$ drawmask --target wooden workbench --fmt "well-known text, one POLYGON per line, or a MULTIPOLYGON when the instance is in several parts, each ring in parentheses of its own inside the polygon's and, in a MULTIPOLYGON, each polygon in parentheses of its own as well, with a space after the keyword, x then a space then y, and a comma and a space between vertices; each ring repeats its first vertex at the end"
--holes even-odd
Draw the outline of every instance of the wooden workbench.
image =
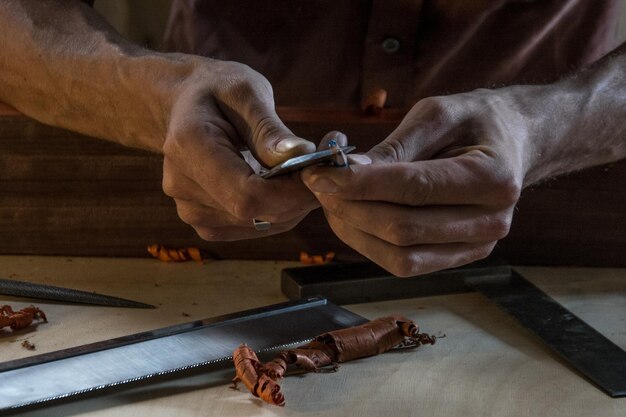
MULTIPOLYGON (((412 351, 395 352, 344 364, 337 373, 288 377, 281 383, 287 402, 285 409, 263 404, 247 392, 230 390, 224 379, 230 376, 230 370, 169 381, 49 407, 20 414, 32 416, 258 416, 511 416, 603 416, 626 416, 626 399, 612 399, 587 382, 528 332, 477 293, 461 294, 347 306, 354 312, 372 318, 394 312, 405 314, 419 323, 423 331, 448 335, 435 345, 412 351)), ((114 295, 158 305, 156 310, 142 310, 68 305, 35 301, 49 316, 49 323, 39 325, 35 330, 14 334, 3 329, 0 334, 1 361, 35 354, 21 347, 24 338, 35 344, 39 353, 283 301, 279 283, 280 270, 295 263, 266 261, 216 261, 204 263, 165 264, 155 260, 13 256, 0 256, 0 276, 65 286, 114 295)), ((524 267, 517 270, 620 346, 626 348, 626 269, 597 269, 524 267)), ((20 308, 32 301, 0 296, 0 304, 8 303, 20 308)))
MULTIPOLYGON (((193 229, 178 218, 174 201, 162 193, 162 156, 128 148, 38 123, 0 104, 0 254, 100 256, 146 256, 145 245, 155 243, 176 247, 197 245, 218 259, 273 259, 296 260, 300 251, 315 253, 336 252, 339 259, 353 259, 360 256, 335 237, 320 210, 313 212, 292 231, 265 238, 263 246, 252 240, 229 242, 203 242, 193 229)), ((555 179, 525 190, 517 206, 509 236, 498 243, 496 253, 509 262, 528 265, 562 265, 626 267, 626 219, 622 209, 626 204, 626 160, 613 164, 596 167, 555 179)), ((331 130, 343 130, 360 152, 366 151, 386 137, 402 119, 404 111, 387 109, 379 116, 367 117, 354 110, 321 110, 293 108, 278 108, 278 114, 296 134, 315 141, 331 130)))

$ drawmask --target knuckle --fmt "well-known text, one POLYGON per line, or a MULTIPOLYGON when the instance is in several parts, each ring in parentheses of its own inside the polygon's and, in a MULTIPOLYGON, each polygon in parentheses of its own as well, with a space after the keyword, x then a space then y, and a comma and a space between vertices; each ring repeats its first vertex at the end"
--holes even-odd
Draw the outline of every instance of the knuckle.
POLYGON ((203 224, 205 222, 205 218, 203 214, 197 209, 187 204, 182 204, 178 203, 177 206, 177 212, 180 219, 187 224, 194 226, 203 224))
POLYGON ((418 274, 424 269, 424 261, 421 255, 414 251, 407 253, 403 251, 392 257, 390 272, 399 277, 410 277, 418 274))
POLYGON ((494 195, 497 199, 498 202, 508 205, 512 205, 516 203, 520 196, 522 187, 519 181, 511 174, 507 173, 508 174, 501 175, 498 179, 495 184, 494 190, 494 195))
POLYGON ((407 180, 404 184, 413 184, 409 187, 403 187, 402 193, 405 200, 410 202, 414 205, 421 206, 430 201, 434 190, 435 181, 431 178, 429 173, 427 171, 420 174, 413 172, 407 172, 407 180))
POLYGON ((502 239, 507 236, 510 230, 511 222, 509 218, 502 215, 497 215, 492 218, 489 222, 488 229, 490 233, 490 236, 497 240, 502 239))
POLYGON ((198 137, 202 137, 206 135, 207 124, 199 123, 193 119, 194 116, 187 114, 183 117, 179 117, 169 125, 168 129, 166 139, 163 145, 163 153, 172 157, 184 151, 191 140, 198 137))
POLYGON ((250 85, 262 85, 271 89, 271 85, 266 77, 248 65, 243 63, 231 61, 229 62, 236 67, 236 71, 233 72, 238 75, 239 80, 250 85))
POLYGON ((244 99, 256 94, 257 91, 262 91, 270 95, 273 95, 272 87, 269 81, 264 76, 245 64, 234 62, 227 62, 223 74, 222 81, 218 89, 222 91, 229 96, 235 99, 244 99))
POLYGON ((469 252, 468 258, 465 261, 465 263, 469 263, 478 260, 486 258, 491 253, 495 246, 496 242, 493 242, 486 245, 479 245, 469 252))
POLYGON ((203 133, 195 123, 183 123, 175 127, 170 126, 168 133, 162 147, 162 151, 165 159, 171 166, 179 166, 184 163, 189 149, 198 138, 204 137, 203 133))
POLYGON ((511 224, 511 217, 505 213, 499 213, 495 214, 484 214, 477 222, 472 224, 468 229, 467 234, 472 237, 473 237, 475 242, 488 242, 500 240, 507 236, 510 230, 511 224))
POLYGON ((166 158, 171 155, 174 155, 178 149, 178 145, 176 136, 173 135, 168 133, 168 135, 165 141, 164 142, 162 149, 164 154, 166 158))
POLYGON ((225 96, 237 102, 244 100, 251 96, 252 88, 250 81, 248 78, 240 73, 237 72, 230 75, 225 79, 221 85, 220 89, 225 96))
POLYGON ((444 96, 436 96, 434 97, 428 97, 421 100, 415 105, 411 111, 416 113, 421 119, 428 120, 432 125, 434 130, 437 130, 439 127, 446 126, 453 120, 454 108, 454 101, 444 96))
POLYGON ((165 194, 170 197, 174 198, 180 195, 181 193, 176 181, 174 179, 172 175, 163 174, 162 183, 162 189, 165 194))
POLYGON ((238 219, 243 221, 251 219, 257 217, 257 216, 261 210, 261 204, 259 199, 255 196, 251 194, 239 194, 232 204, 231 214, 238 219))
POLYGON ((273 96, 273 89, 271 84, 268 79, 261 74, 255 71, 254 72, 253 77, 252 77, 256 86, 265 90, 265 91, 269 96, 273 96))

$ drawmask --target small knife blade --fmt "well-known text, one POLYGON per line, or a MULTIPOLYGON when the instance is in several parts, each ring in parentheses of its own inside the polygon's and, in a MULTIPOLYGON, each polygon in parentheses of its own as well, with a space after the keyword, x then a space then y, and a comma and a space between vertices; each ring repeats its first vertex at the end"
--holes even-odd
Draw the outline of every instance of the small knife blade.
POLYGON ((56 301, 107 306, 116 307, 139 308, 156 308, 153 305, 117 297, 73 289, 42 284, 16 280, 4 279, 0 279, 0 294, 13 296, 33 298, 56 301))
MULTIPOLYGON (((267 179, 302 169, 309 166, 324 163, 334 163, 336 152, 332 148, 320 151, 295 157, 288 160, 272 168, 271 170, 263 172, 260 174, 263 178, 267 179)), ((355 150, 356 146, 345 146, 341 147, 337 147, 343 154, 347 154, 355 150)))

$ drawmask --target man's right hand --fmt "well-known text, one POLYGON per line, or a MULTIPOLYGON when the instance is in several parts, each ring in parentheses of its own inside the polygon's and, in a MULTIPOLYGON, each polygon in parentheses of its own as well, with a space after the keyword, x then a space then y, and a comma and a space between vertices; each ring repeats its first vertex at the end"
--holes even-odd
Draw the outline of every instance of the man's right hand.
POLYGON ((314 151, 316 145, 294 135, 275 114, 272 89, 268 81, 261 75, 245 65, 232 62, 198 59, 197 67, 180 85, 174 101, 163 148, 164 157, 163 190, 175 200, 180 218, 192 226, 202 239, 223 241, 261 237, 290 230, 319 204, 301 181, 299 175, 292 175, 266 180, 257 175, 241 155, 240 150, 249 148, 254 157, 264 165, 270 167, 292 157, 314 151), (269 231, 258 232, 253 226, 253 219, 268 220, 272 225, 269 231))
POLYGON ((195 228, 201 237, 210 240, 230 240, 265 236, 287 230, 299 222, 318 203, 296 175, 266 180, 256 175, 240 154, 240 149, 249 148, 258 161, 269 167, 296 155, 314 151, 314 144, 293 135, 276 116, 271 86, 264 77, 242 64, 208 59, 193 55, 150 51, 128 42, 119 35, 89 7, 78 1, 50 0, 1 0, 0 5, 0 74, 0 99, 27 115, 45 123, 125 145, 165 153, 163 184, 165 192, 175 199, 180 217, 195 228), (272 222, 270 231, 259 232, 253 226, 253 218, 272 222))

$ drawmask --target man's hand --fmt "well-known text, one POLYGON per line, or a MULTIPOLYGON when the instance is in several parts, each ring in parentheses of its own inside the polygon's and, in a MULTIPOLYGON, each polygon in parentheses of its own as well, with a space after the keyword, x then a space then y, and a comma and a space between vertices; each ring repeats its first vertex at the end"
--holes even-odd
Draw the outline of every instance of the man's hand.
POLYGON ((321 203, 332 228, 343 241, 396 275, 409 276, 461 265, 488 256, 498 240, 508 233, 515 204, 523 187, 541 180, 575 170, 626 158, 626 43, 594 65, 556 83, 543 86, 513 86, 495 90, 483 90, 443 97, 428 98, 416 104, 399 126, 388 138, 368 152, 371 164, 352 165, 346 169, 321 167, 309 168, 302 173, 302 178, 321 203))
POLYGON ((257 160, 270 167, 294 156, 315 151, 315 144, 293 135, 280 120, 275 112, 271 86, 265 78, 244 65, 232 62, 202 60, 197 70, 185 80, 174 104, 163 149, 164 157, 163 187, 166 194, 174 198, 181 219, 192 226, 204 240, 230 240, 260 237, 283 232, 292 228, 319 204, 295 174, 268 180, 259 177, 242 157, 239 150, 248 147, 257 160), (253 228, 253 217, 273 223, 269 231, 259 232, 253 228))
POLYGON ((409 113, 398 128, 383 142, 366 154, 373 160, 371 164, 353 164, 347 169, 321 167, 309 168, 302 175, 307 186, 313 191, 324 208, 329 224, 338 237, 358 251, 398 276, 410 276, 461 265, 487 256, 498 241, 508 233, 514 208, 524 180, 525 131, 516 113, 508 108, 489 92, 485 90, 466 94, 422 100, 409 113))
POLYGON ((168 54, 144 49, 123 39, 90 8, 78 1, 52 0, 3 0, 0 5, 0 43, 4 46, 0 55, 0 98, 25 114, 43 122, 126 145, 165 154, 163 183, 164 191, 175 199, 180 217, 195 228, 202 238, 213 240, 229 240, 264 236, 284 231, 292 227, 318 204, 296 175, 266 181, 257 176, 241 156, 240 149, 249 148, 256 159, 267 166, 272 166, 288 158, 315 150, 314 144, 294 136, 275 115, 272 90, 266 79, 245 65, 182 54, 168 54), (261 232, 253 228, 253 218, 271 222, 271 230, 261 232))

